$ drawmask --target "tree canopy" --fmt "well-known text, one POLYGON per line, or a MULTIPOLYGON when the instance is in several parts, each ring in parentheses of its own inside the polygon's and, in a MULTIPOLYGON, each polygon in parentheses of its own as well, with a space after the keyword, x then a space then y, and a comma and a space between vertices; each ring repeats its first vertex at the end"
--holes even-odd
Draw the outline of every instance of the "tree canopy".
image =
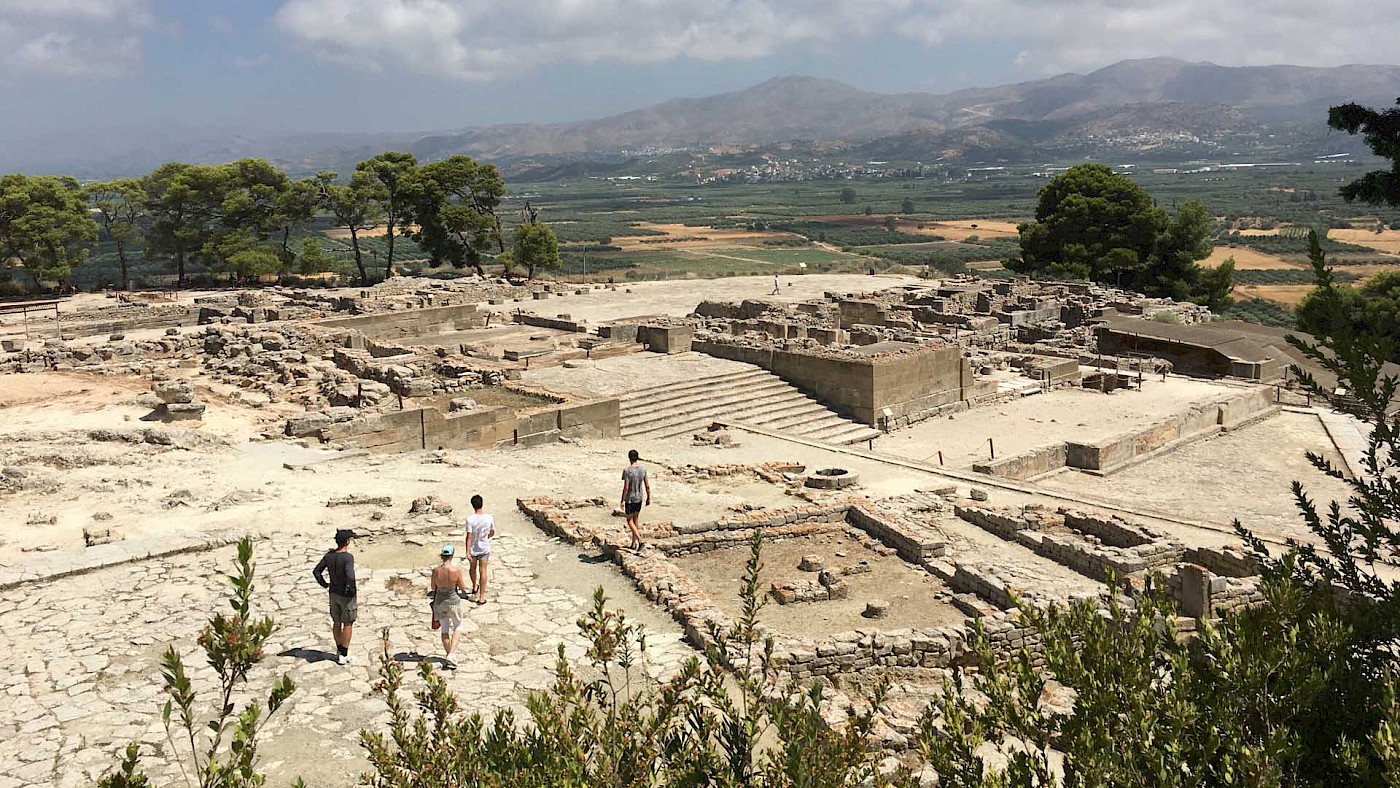
POLYGON ((517 225, 514 230, 514 241, 511 253, 511 260, 514 265, 526 267, 528 278, 533 278, 537 270, 553 271, 559 269, 562 265, 555 233, 548 225, 535 221, 532 213, 531 220, 517 225))
POLYGON ((141 183, 136 179, 119 179, 87 185, 83 192, 100 220, 102 232, 115 243, 120 268, 121 286, 123 290, 130 290, 130 278, 128 252, 130 246, 143 234, 144 207, 141 183))
POLYGON ((1369 334, 1389 344, 1388 358, 1392 361, 1400 361, 1400 306, 1400 271, 1386 271, 1371 276, 1357 287, 1343 283, 1335 283, 1329 290, 1315 289, 1303 298, 1295 311, 1299 329, 1316 336, 1338 335, 1342 333, 1369 334))
POLYGON ((1367 145, 1376 155, 1391 161, 1391 169, 1373 171, 1342 187, 1341 194, 1348 202, 1357 201, 1374 205, 1400 206, 1400 98, 1396 107, 1381 111, 1353 103, 1332 107, 1329 112, 1328 122, 1332 128, 1352 134, 1362 134, 1367 145))
POLYGON ((89 242, 96 240, 99 228, 89 213, 88 206, 78 182, 71 178, 12 174, 0 177, 0 261, 17 258, 37 283, 44 281, 62 282, 68 278, 72 267, 87 260, 89 242))
POLYGON ((505 252, 500 223, 496 210, 505 191, 504 182, 494 165, 480 164, 468 156, 457 155, 421 167, 409 193, 411 201, 407 214, 418 225, 413 237, 431 256, 435 264, 447 263, 459 268, 471 266, 484 276, 483 256, 505 252))
MULTIPOLYGON (((1369 335, 1386 346, 1387 358, 1400 362, 1400 273, 1386 270, 1371 277, 1357 287, 1331 282, 1325 283, 1304 297, 1296 311, 1299 328, 1316 336, 1336 336, 1343 332, 1369 335)), ((1377 155, 1390 160, 1391 169, 1373 171, 1340 188, 1344 200, 1375 205, 1400 206, 1400 100, 1396 108, 1380 111, 1352 103, 1330 108, 1329 121, 1330 127, 1353 134, 1362 134, 1368 146, 1377 155)), ((1311 241, 1314 260, 1321 259, 1322 252, 1315 234, 1311 241)))
POLYGON ((1053 179, 1040 192, 1034 221, 1020 226, 1021 257, 1009 261, 1008 266, 1017 272, 1054 277, 1081 278, 1139 290, 1149 295, 1195 301, 1218 309, 1224 307, 1233 284, 1233 264, 1207 270, 1196 262, 1210 255, 1211 217, 1203 204, 1194 200, 1185 202, 1174 218, 1154 205, 1152 198, 1139 184, 1101 164, 1080 164, 1053 179))
POLYGON ((396 235, 404 224, 412 201, 409 195, 413 188, 417 164, 416 158, 412 153, 389 151, 377 155, 357 164, 353 180, 359 182, 360 188, 374 195, 379 204, 379 212, 384 218, 386 244, 385 279, 392 275, 396 235))

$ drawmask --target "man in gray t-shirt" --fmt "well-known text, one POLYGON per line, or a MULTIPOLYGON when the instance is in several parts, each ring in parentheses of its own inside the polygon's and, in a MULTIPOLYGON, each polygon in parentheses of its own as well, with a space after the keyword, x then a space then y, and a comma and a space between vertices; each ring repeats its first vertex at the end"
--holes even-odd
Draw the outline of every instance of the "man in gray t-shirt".
POLYGON ((651 504, 651 492, 646 470, 639 462, 639 453, 634 449, 628 453, 629 464, 622 473, 623 486, 621 504, 626 516, 626 521, 631 537, 630 549, 639 550, 643 545, 638 522, 642 506, 651 504))

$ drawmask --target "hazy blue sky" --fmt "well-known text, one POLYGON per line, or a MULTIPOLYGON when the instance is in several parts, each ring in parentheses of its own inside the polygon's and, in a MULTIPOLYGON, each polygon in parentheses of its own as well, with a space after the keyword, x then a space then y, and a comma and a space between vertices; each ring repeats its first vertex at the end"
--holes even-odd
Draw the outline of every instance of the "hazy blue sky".
POLYGON ((727 91, 786 74, 825 76, 880 91, 941 91, 1092 69, 1128 57, 1165 55, 1232 65, 1395 62, 1394 42, 1400 39, 1400 0, 945 0, 283 0, 0 0, 0 139, 33 138, 85 126, 134 127, 171 124, 335 131, 427 130, 516 121, 548 122, 597 117, 671 98, 727 91))

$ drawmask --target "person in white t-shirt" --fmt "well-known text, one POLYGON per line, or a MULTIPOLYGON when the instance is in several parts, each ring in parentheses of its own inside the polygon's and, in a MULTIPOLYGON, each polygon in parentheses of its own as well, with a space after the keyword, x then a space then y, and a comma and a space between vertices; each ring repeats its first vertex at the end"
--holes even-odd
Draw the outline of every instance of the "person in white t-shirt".
POLYGON ((478 494, 472 496, 471 501, 474 513, 467 518, 465 524, 465 538, 469 563, 469 575, 472 585, 469 595, 476 595, 476 605, 485 605, 485 595, 487 584, 487 567, 490 557, 491 549, 490 538, 495 536, 493 516, 483 512, 484 502, 482 496, 478 494))

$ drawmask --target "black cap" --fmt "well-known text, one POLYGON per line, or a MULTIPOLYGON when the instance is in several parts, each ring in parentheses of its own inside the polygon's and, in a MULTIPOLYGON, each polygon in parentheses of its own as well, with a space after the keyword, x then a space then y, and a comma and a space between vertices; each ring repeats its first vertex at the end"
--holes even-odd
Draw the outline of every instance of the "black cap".
POLYGON ((335 534, 334 539, 337 544, 342 544, 357 536, 351 529, 338 529, 335 534))

